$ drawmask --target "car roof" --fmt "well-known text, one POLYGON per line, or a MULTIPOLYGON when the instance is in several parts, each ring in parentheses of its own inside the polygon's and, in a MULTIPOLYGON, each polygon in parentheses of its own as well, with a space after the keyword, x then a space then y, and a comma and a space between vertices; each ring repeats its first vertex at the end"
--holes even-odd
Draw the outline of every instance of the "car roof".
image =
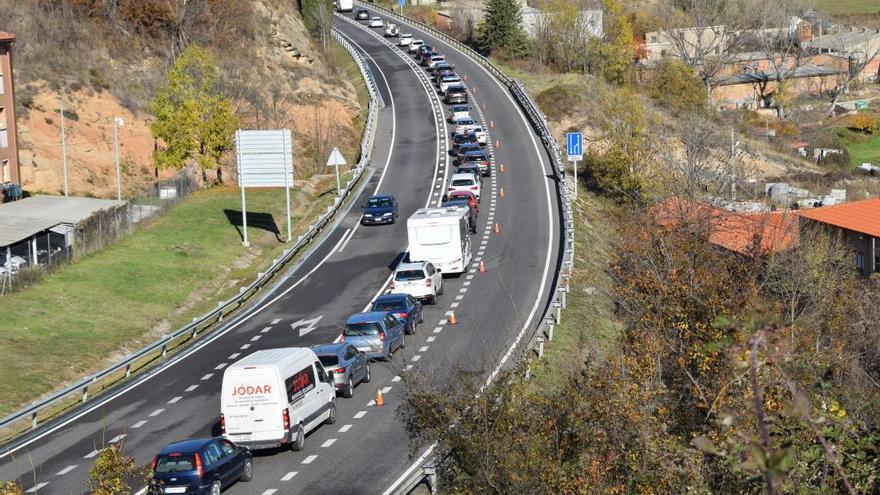
POLYGON ((471 151, 466 151, 464 155, 466 157, 478 156, 482 156, 485 157, 485 152, 482 150, 473 150, 471 151))
POLYGON ((338 354, 339 350, 346 347, 351 344, 345 343, 330 343, 328 344, 323 344, 312 346, 312 350, 314 351, 316 355, 334 355, 338 354))
POLYGON ((385 294, 380 296, 375 299, 374 303, 382 301, 382 302, 389 301, 398 301, 407 299, 407 294, 397 293, 391 293, 389 294, 385 294))
POLYGON ((409 270, 415 270, 424 269, 427 262, 425 261, 419 261, 413 262, 403 263, 399 264, 396 271, 409 270))
POLYGON ((395 198, 391 195, 373 195, 368 198, 368 200, 373 199, 389 199, 393 200, 395 198))
POLYGON ((198 438, 196 439, 189 439, 169 444, 160 451, 158 455, 166 455, 174 453, 188 454, 195 453, 214 440, 216 438, 198 438))
POLYGON ((370 311, 370 312, 358 313, 353 315, 349 317, 346 323, 366 323, 379 322, 383 320, 388 311, 370 311))
POLYGON ((462 179, 466 179, 475 180, 472 174, 468 173, 457 173, 452 175, 451 180, 462 179))
POLYGON ((453 74, 446 75, 442 77, 442 79, 447 80, 451 79, 455 79, 460 80, 460 77, 456 74, 453 73, 453 74))

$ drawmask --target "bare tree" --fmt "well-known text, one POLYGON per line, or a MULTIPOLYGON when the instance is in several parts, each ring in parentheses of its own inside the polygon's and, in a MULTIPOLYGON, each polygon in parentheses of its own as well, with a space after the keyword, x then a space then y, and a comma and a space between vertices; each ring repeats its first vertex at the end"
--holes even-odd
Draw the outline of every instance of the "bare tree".
MULTIPOLYGON (((833 113, 841 97, 849 91, 853 83, 861 78, 867 66, 873 62, 880 53, 880 35, 872 32, 865 32, 861 33, 844 33, 835 35, 833 51, 847 58, 847 71, 838 77, 838 84, 832 92, 832 101, 829 108, 829 113, 833 113)), ((873 74, 875 80, 878 74, 873 74)))
POLYGON ((670 55, 680 58, 685 64, 694 69, 705 86, 707 99, 707 106, 711 108, 713 103, 712 90, 720 73, 732 63, 746 40, 744 33, 753 26, 752 16, 748 15, 744 0, 677 0, 671 5, 663 19, 662 38, 669 45, 670 55))

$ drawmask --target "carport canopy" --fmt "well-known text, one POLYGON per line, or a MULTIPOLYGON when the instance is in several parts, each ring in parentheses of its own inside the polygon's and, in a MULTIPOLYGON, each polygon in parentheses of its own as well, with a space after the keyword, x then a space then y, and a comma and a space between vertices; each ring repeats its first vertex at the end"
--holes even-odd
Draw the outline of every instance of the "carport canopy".
POLYGON ((99 211, 114 208, 125 205, 125 201, 78 197, 71 197, 39 195, 8 203, 0 204, 0 246, 9 246, 28 239, 38 234, 61 224, 77 225, 99 211))

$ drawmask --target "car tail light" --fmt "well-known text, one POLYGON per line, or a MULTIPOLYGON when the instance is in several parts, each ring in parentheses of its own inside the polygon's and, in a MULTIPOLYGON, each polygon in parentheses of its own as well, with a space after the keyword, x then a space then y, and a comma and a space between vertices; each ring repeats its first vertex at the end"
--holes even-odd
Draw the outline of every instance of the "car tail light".
POLYGON ((394 314, 400 319, 404 319, 408 316, 406 312, 399 312, 394 314))
POLYGON ((284 408, 282 414, 283 422, 283 426, 285 430, 289 430, 290 426, 290 422, 289 411, 287 408, 284 408))
POLYGON ((151 471, 155 472, 157 464, 157 456, 154 456, 151 463, 151 471))
POLYGON ((195 457, 195 460, 196 468, 199 478, 202 478, 204 475, 204 471, 202 462, 201 457, 197 452, 194 457, 195 457))
POLYGON ((431 287, 432 285, 432 280, 429 278, 428 277, 425 281, 425 286, 427 287, 431 287))
POLYGON ((446 190, 450 191, 454 190, 454 187, 451 186, 446 190))
POLYGON ((384 344, 385 338, 385 333, 380 331, 379 334, 380 342, 383 342, 384 344))
POLYGON ((220 419, 221 434, 224 435, 226 434, 225 421, 225 417, 222 413, 220 419))
POLYGON ((475 191, 478 190, 478 186, 471 186, 470 189, 471 190, 475 191))

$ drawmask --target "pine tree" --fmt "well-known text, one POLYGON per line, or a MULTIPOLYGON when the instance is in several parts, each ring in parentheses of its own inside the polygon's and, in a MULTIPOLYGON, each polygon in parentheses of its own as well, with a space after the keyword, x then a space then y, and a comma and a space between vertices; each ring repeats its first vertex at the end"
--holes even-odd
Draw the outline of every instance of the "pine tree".
POLYGON ((522 14, 519 0, 488 0, 486 4, 486 15, 484 21, 479 25, 477 37, 480 48, 487 54, 499 54, 503 56, 514 57, 523 55, 527 50, 528 41, 522 25, 522 14))

